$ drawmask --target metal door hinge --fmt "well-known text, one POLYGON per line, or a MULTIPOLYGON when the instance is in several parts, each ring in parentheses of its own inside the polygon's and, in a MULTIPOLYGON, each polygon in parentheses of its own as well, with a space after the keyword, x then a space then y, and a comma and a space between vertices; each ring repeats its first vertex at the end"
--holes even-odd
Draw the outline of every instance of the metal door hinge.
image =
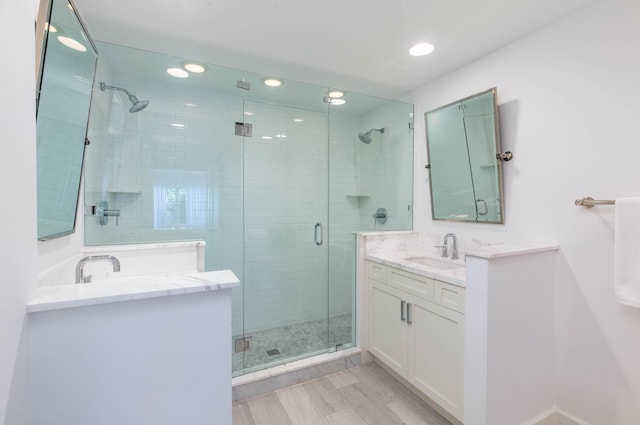
POLYGON ((250 337, 243 337, 235 339, 234 345, 235 347, 235 352, 238 353, 250 350, 251 349, 251 345, 252 337, 248 336, 250 337))
POLYGON ((236 87, 245 90, 249 90, 251 89, 251 85, 249 82, 242 80, 237 80, 237 82, 236 87))
POLYGON ((248 137, 252 137, 252 123, 235 122, 235 135, 238 136, 248 137))

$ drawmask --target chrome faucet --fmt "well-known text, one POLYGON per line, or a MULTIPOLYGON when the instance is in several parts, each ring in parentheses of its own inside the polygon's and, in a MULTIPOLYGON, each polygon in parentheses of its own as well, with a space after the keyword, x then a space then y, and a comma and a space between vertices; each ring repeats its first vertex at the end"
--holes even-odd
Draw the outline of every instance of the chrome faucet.
POLYGON ((457 246, 457 242, 455 234, 451 233, 449 233, 444 236, 444 240, 443 257, 447 257, 448 255, 447 256, 448 239, 451 237, 453 240, 453 244, 451 254, 451 259, 455 260, 459 258, 458 253, 457 246))
POLYGON ((83 271, 84 265, 90 262, 104 261, 108 261, 112 263, 114 272, 120 272, 120 263, 118 259, 114 256, 110 255, 97 255, 95 256, 88 256, 83 258, 77 263, 76 268, 76 284, 83 283, 87 283, 91 282, 92 275, 84 276, 83 271))

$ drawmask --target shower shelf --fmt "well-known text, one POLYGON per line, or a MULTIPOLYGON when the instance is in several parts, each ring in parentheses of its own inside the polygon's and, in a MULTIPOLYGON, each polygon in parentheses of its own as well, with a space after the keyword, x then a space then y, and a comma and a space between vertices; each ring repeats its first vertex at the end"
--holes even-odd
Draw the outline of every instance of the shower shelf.
POLYGON ((110 193, 115 193, 134 194, 140 194, 142 193, 141 189, 128 188, 128 189, 123 188, 113 189, 109 188, 111 189, 106 190, 110 193))

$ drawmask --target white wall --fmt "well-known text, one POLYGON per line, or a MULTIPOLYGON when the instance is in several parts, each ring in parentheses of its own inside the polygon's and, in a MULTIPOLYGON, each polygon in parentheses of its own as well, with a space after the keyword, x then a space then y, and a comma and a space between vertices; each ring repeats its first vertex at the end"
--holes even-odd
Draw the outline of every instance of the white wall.
POLYGON ((556 265, 556 357, 557 403, 559 408, 591 424, 628 425, 639 423, 640 413, 640 310, 622 306, 615 302, 613 284, 613 207, 603 206, 587 210, 573 205, 574 199, 586 196, 602 199, 640 195, 640 138, 637 127, 640 114, 640 25, 640 2, 633 0, 601 1, 574 15, 417 90, 409 96, 416 105, 415 209, 414 226, 424 234, 454 232, 463 237, 481 237, 489 239, 521 239, 556 242, 561 246, 556 265), (514 152, 515 159, 505 165, 506 222, 505 226, 432 222, 430 217, 423 112, 493 86, 497 86, 504 149, 514 152))
POLYGON ((0 213, 0 423, 11 424, 26 424, 26 364, 23 357, 26 353, 25 344, 25 307, 29 288, 35 285, 36 275, 36 221, 35 120, 34 97, 35 92, 34 73, 34 31, 35 1, 3 0, 0 4, 0 54, 4 59, 5 66, 0 69, 0 88, 4 100, 0 104, 0 139, 2 154, 0 173, 4 201, 0 213))

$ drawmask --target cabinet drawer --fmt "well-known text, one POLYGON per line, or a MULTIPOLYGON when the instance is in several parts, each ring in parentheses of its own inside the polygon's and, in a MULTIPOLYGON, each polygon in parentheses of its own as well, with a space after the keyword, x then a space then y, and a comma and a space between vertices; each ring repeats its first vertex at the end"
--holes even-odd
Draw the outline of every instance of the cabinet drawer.
POLYGON ((433 300, 434 292, 434 280, 430 278, 409 273, 393 268, 388 268, 388 284, 390 285, 427 300, 433 300))
POLYGON ((461 287, 436 280, 434 283, 434 301, 438 304, 464 314, 465 311, 465 289, 461 287))
POLYGON ((384 283, 386 283, 386 270, 387 268, 383 265, 373 262, 367 260, 367 268, 368 278, 384 283))

